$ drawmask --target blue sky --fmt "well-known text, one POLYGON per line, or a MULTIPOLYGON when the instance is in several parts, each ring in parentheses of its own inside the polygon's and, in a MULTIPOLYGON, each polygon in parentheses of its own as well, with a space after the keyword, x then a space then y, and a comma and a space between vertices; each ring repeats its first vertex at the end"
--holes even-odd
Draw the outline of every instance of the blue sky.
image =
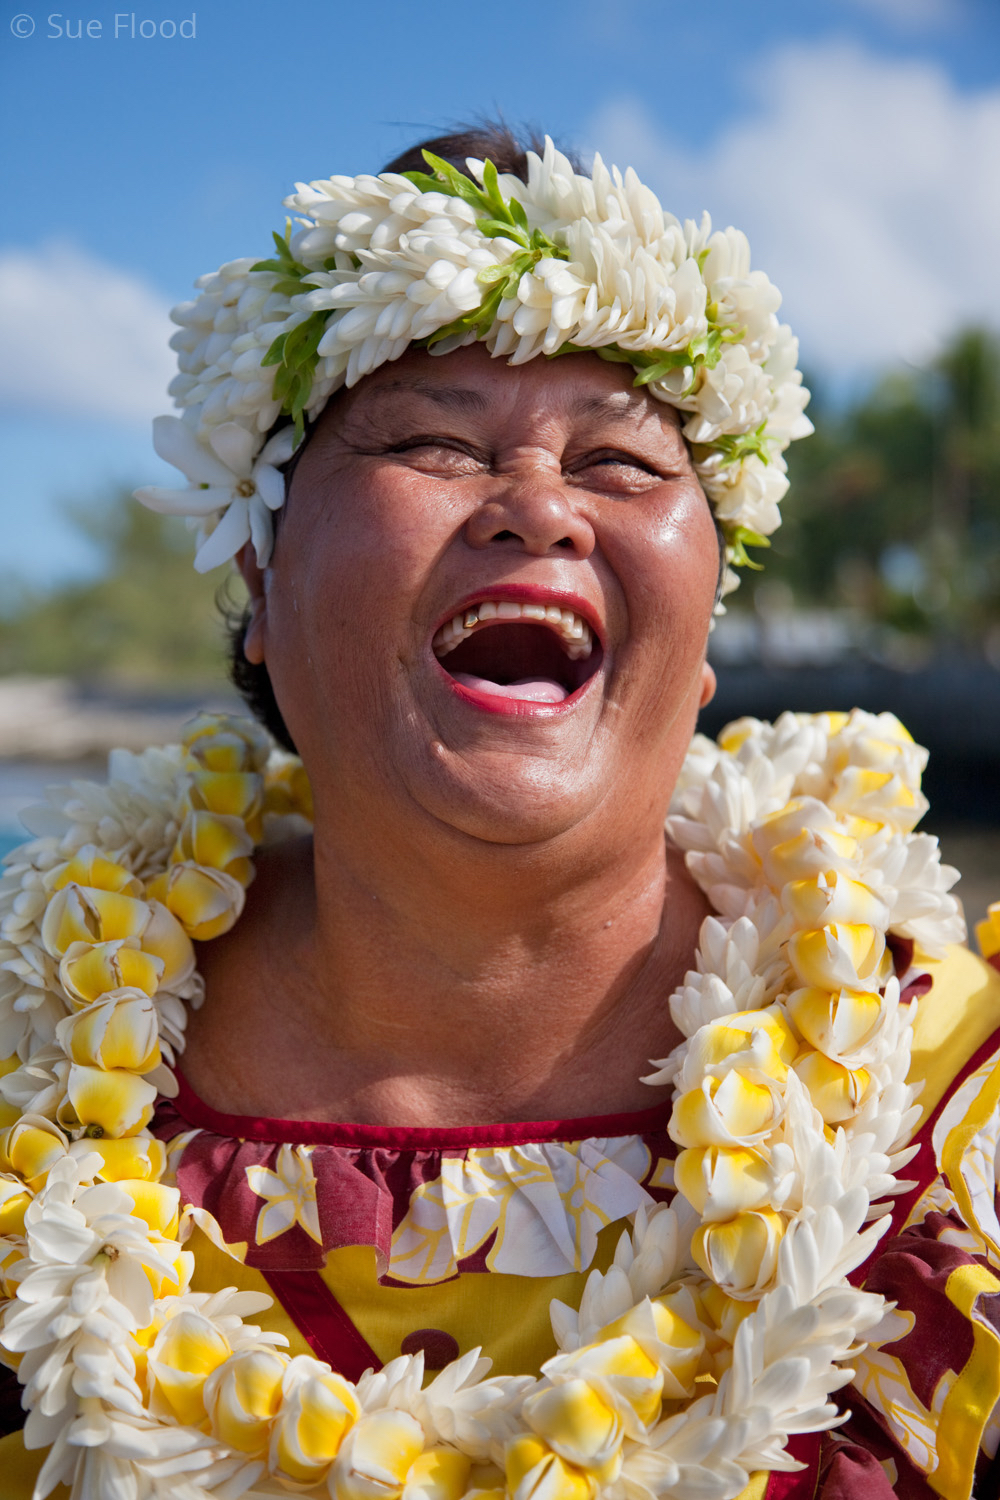
POLYGON ((0 579, 15 574, 41 587, 93 564, 60 510, 66 500, 98 498, 112 485, 175 479, 151 452, 148 420, 168 407, 168 307, 189 295, 193 277, 234 256, 268 250, 270 230, 283 224, 281 201, 295 180, 373 169, 416 138, 485 110, 538 125, 577 148, 636 166, 674 212, 736 223, 750 232, 755 258, 785 292, 785 313, 802 338, 804 364, 842 390, 897 360, 926 360, 956 325, 979 317, 1000 325, 995 267, 1000 236, 1000 7, 992 0, 634 0, 541 0, 533 7, 300 0, 292 7, 259 0, 146 0, 134 12, 91 1, 56 11, 27 0, 4 0, 0 37, 0 125, 5 143, 5 212, 0 238, 0 498, 5 544, 0 579))

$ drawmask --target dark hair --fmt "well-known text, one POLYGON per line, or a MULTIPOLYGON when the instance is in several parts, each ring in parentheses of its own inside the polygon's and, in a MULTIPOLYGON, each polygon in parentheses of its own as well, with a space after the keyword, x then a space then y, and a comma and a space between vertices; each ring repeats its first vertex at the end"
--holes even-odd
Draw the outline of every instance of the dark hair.
MULTIPOLYGON (((531 149, 541 155, 544 145, 544 138, 536 130, 526 130, 519 134, 502 121, 484 120, 476 124, 460 126, 454 131, 422 141, 393 159, 382 170, 387 172, 426 171, 423 151, 427 150, 464 171, 467 158, 488 159, 503 173, 511 174, 526 182, 528 173, 527 151, 531 149)), ((220 590, 220 604, 228 634, 230 679, 252 714, 271 734, 279 745, 294 753, 296 749, 279 708, 266 665, 248 662, 244 649, 245 634, 250 620, 250 608, 236 609, 220 590)), ((303 443, 284 469, 286 490, 296 463, 305 448, 303 443)), ((715 520, 720 552, 720 588, 725 566, 724 536, 715 520)), ((566 153, 575 171, 582 171, 581 161, 571 151, 566 153)), ((281 511, 273 515, 273 523, 277 529, 281 511)), ((287 419, 282 418, 277 426, 286 425, 287 419)))

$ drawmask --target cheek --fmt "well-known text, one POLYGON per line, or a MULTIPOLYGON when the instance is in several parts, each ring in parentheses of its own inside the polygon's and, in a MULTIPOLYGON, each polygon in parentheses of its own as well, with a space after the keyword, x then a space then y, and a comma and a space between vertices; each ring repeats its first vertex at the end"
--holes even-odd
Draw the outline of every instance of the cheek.
POLYGON ((606 549, 610 563, 622 580, 630 618, 630 629, 640 640, 648 635, 661 641, 665 633, 675 641, 692 636, 703 651, 715 600, 719 563, 717 535, 707 500, 696 483, 689 489, 666 506, 624 514, 606 549))

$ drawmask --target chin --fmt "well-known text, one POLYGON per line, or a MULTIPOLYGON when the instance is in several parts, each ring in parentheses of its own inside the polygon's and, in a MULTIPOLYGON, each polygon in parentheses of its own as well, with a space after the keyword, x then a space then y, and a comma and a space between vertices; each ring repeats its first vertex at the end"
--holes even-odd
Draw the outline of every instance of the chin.
POLYGON ((588 777, 539 757, 519 757, 512 766, 510 756, 504 756, 500 765, 475 767, 472 759, 463 758, 454 775, 445 775, 441 766, 431 785, 420 795, 412 788, 425 811, 442 824, 465 836, 497 845, 530 845, 548 842, 570 832, 590 818, 600 800, 588 777))

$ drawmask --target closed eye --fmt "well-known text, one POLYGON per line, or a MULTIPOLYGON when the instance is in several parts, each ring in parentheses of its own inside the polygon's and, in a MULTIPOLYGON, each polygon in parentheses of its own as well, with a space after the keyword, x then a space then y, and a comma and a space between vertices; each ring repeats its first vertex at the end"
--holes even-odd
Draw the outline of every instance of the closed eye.
POLYGON ((637 455, 618 451, 609 451, 590 454, 575 461, 567 470, 567 478, 584 486, 607 491, 639 491, 672 477, 637 455))

